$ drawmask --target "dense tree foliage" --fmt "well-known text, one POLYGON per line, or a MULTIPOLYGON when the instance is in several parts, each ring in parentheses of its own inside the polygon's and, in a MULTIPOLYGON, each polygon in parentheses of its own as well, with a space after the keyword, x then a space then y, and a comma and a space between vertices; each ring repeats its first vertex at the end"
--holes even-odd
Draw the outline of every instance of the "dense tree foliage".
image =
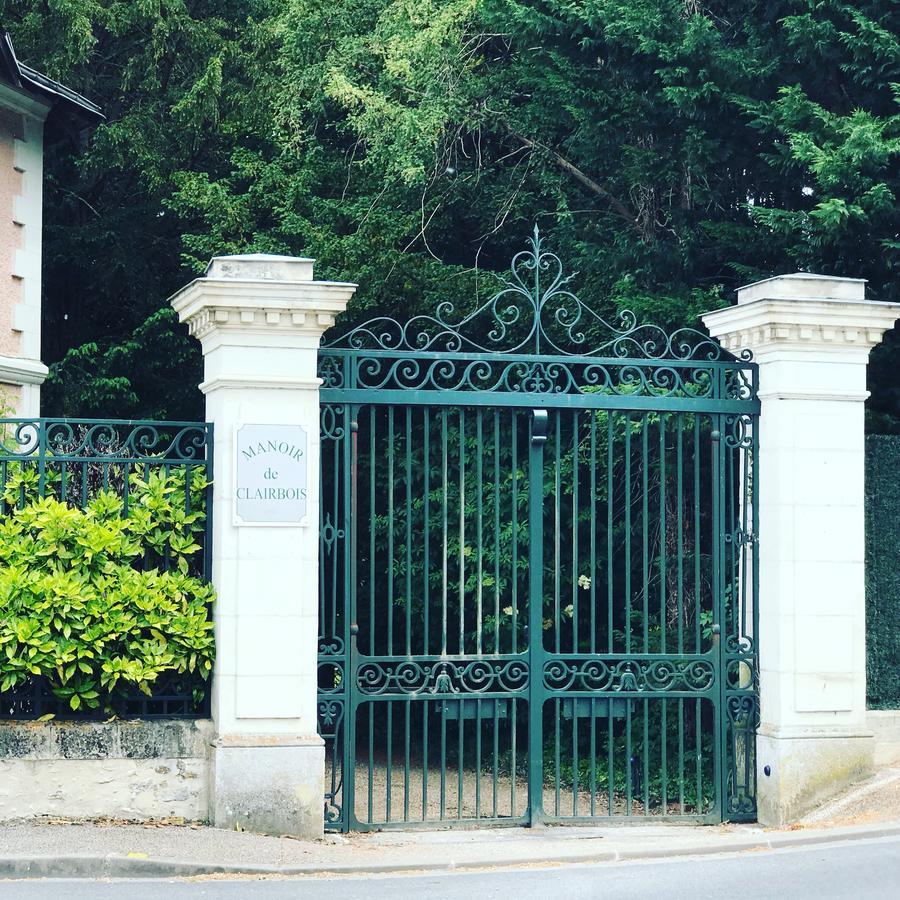
MULTIPOLYGON (((206 0, 4 0, 2 18, 23 58, 101 102, 108 117, 86 148, 58 146, 49 157, 46 356, 56 364, 47 399, 54 412, 197 415, 197 353, 164 309, 166 297, 217 252, 264 250, 314 255, 321 275, 360 282, 352 316, 378 309, 403 317, 448 298, 462 310, 492 289, 492 272, 504 267, 536 221, 578 280, 584 300, 602 308, 627 307, 664 324, 693 323, 701 310, 726 303, 736 285, 796 268, 867 278, 873 299, 899 300, 900 6, 881 0, 716 0, 206 0)), ((872 427, 900 432, 900 339, 895 332, 873 358, 872 427)))

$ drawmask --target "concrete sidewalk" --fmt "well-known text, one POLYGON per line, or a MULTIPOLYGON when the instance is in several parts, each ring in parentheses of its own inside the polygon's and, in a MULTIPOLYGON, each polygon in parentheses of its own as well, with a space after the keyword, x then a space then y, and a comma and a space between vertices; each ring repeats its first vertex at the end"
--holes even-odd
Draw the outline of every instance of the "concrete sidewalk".
POLYGON ((367 874, 602 862, 739 852, 900 834, 900 821, 840 828, 806 828, 775 832, 755 826, 686 826, 560 827, 540 829, 504 829, 428 832, 392 832, 332 837, 313 842, 192 826, 83 823, 53 823, 33 821, 0 825, 0 878, 83 877, 184 877, 221 874, 284 876, 338 874, 367 874))
POLYGON ((184 877, 223 874, 270 876, 389 873, 603 862, 729 853, 900 835, 900 769, 885 769, 826 804, 789 830, 769 830, 756 825, 695 826, 646 824, 593 827, 500 828, 432 831, 388 831, 344 836, 332 834, 319 841, 303 841, 166 821, 140 824, 112 821, 24 820, 0 824, 0 878, 57 877, 184 877))

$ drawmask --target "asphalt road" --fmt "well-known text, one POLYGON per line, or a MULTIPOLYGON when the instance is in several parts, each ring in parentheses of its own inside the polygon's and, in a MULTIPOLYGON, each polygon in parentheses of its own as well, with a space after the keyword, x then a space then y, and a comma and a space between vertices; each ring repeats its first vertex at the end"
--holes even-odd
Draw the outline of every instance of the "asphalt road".
POLYGON ((319 877, 285 880, 202 880, 34 881, 0 882, 0 900, 232 900, 423 900, 546 900, 557 897, 566 900, 661 898, 668 900, 726 900, 732 898, 792 900, 846 898, 857 900, 896 900, 900 895, 900 837, 886 838, 720 856, 679 858, 658 862, 589 865, 397 876, 319 877))

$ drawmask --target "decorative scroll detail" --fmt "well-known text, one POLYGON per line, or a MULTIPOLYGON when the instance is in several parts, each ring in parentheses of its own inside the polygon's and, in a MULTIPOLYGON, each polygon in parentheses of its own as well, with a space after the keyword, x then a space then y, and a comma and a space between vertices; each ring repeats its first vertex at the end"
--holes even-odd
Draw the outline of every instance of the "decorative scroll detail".
POLYGON ((340 637, 334 636, 320 637, 318 643, 318 656, 341 656, 345 653, 344 642, 340 637))
POLYGON ((551 691, 570 691, 651 692, 679 691, 704 692, 713 687, 716 679, 715 666, 710 660, 697 658, 693 659, 662 659, 650 657, 621 660, 607 660, 591 657, 583 659, 557 659, 549 661, 544 665, 543 677, 545 686, 551 691))
POLYGON ((738 635, 730 634, 725 637, 725 654, 738 656, 742 657, 746 656, 749 660, 755 659, 755 648, 753 638, 747 635, 738 635))
POLYGON ((322 380, 322 386, 325 388, 337 388, 344 387, 344 368, 340 358, 333 356, 322 356, 319 361, 318 370, 318 375, 322 380))
MULTIPOLYGON (((322 404, 320 408, 320 424, 321 440, 340 441, 344 436, 346 432, 343 419, 344 409, 343 405, 322 404)), ((319 359, 320 372, 324 360, 319 359)))
POLYGON ((759 706, 756 695, 750 692, 729 694, 725 703, 727 716, 729 723, 737 728, 754 731, 759 723, 759 706))
POLYGON ((754 679, 753 691, 728 693, 725 700, 724 711, 727 734, 726 777, 724 808, 726 819, 736 821, 754 819, 756 812, 756 742, 755 738, 759 722, 759 707, 756 684, 754 679))
MULTIPOLYGON (((323 347, 381 351, 515 353, 554 355, 603 356, 618 358, 701 360, 730 360, 736 358, 705 333, 685 327, 670 334, 657 325, 639 324, 635 313, 625 310, 616 314, 614 322, 602 316, 581 300, 569 286, 576 273, 565 276, 561 259, 544 248, 537 226, 527 248, 513 257, 508 278, 499 280, 499 290, 471 313, 460 318, 450 301, 440 302, 433 315, 417 315, 404 324, 388 317, 376 317, 323 344, 323 347)), ((740 358, 750 360, 749 351, 743 351, 740 358)))
POLYGON ((326 512, 320 531, 321 541, 326 553, 330 556, 333 551, 335 542, 339 540, 343 540, 345 536, 345 532, 342 528, 337 528, 332 521, 330 512, 326 512))
POLYGON ((327 698, 318 700, 318 708, 319 734, 324 738, 334 738, 342 722, 344 713, 344 700, 337 698, 327 698))
MULTIPOLYGON (((603 361, 524 358, 512 360, 508 357, 476 358, 464 355, 439 359, 399 355, 395 357, 362 354, 355 360, 353 384, 338 386, 366 390, 431 390, 445 392, 496 392, 539 395, 580 394, 615 396, 648 396, 656 398, 729 399, 751 403, 752 399, 742 396, 717 397, 718 371, 724 364, 649 363, 640 361, 603 361)), ((344 431, 332 407, 324 405, 322 416, 323 438, 338 439, 344 431)), ((323 350, 320 354, 320 374, 335 361, 323 350)))
POLYGON ((756 390, 752 376, 752 370, 744 367, 735 367, 725 368, 724 381, 724 394, 727 399, 748 400, 755 398, 756 390))
POLYGON ((326 828, 337 828, 343 825, 343 809, 338 800, 342 797, 343 781, 343 762, 342 758, 345 702, 341 699, 327 696, 324 699, 320 697, 317 704, 318 732, 325 742, 327 760, 330 765, 330 774, 324 795, 324 822, 326 828))
POLYGON ((724 535, 724 541, 727 546, 733 544, 739 548, 743 548, 752 545, 756 540, 756 536, 752 533, 745 530, 739 527, 733 531, 729 532, 724 535))
POLYGON ((750 415, 743 414, 739 415, 726 415, 725 420, 724 439, 726 448, 746 450, 752 449, 753 443, 753 420, 750 415))
POLYGON ((7 459, 24 459, 43 452, 59 462, 74 460, 78 461, 127 462, 142 461, 163 462, 204 461, 211 441, 211 427, 203 423, 163 422, 147 422, 35 419, 0 419, 0 457, 7 459))
POLYGON ((477 693, 496 691, 521 691, 529 686, 529 666, 522 660, 492 660, 484 659, 469 661, 423 659, 418 661, 365 662, 357 668, 356 687, 362 694, 373 695, 389 693, 437 695, 442 694, 477 693))

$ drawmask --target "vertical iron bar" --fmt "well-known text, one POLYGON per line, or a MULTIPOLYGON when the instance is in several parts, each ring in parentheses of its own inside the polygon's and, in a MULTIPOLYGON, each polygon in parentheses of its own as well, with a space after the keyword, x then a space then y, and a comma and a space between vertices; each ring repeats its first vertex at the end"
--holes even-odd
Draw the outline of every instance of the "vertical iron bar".
MULTIPOLYGON (((388 461, 387 484, 387 545, 386 564, 387 586, 387 652, 389 656, 394 654, 394 564, 395 560, 394 547, 394 538, 395 524, 394 517, 395 461, 395 409, 393 405, 387 407, 388 421, 387 444, 386 449, 388 461)), ((392 704, 388 704, 388 716, 390 721, 392 704)), ((390 784, 388 784, 388 799, 390 796, 390 784)))
POLYGON ((500 632, 500 567, 501 545, 500 494, 500 414, 499 409, 494 409, 494 557, 494 653, 498 655, 501 651, 500 632))
MULTIPOLYGON (((441 464, 442 472, 442 587, 441 654, 446 655, 448 648, 448 632, 449 628, 448 613, 449 556, 448 483, 448 455, 449 451, 448 442, 448 411, 445 407, 441 412, 442 448, 441 464)), ((443 793, 441 818, 443 818, 443 793)))
POLYGON ((543 684, 541 674, 543 670, 543 546, 544 542, 543 503, 544 481, 544 448, 547 438, 548 411, 535 409, 532 414, 532 426, 529 453, 529 583, 528 611, 529 615, 529 636, 528 645, 530 664, 528 723, 529 722, 529 775, 528 792, 529 820, 532 825, 544 821, 543 796, 543 684))
POLYGON ((562 414, 559 410, 554 416, 555 445, 554 462, 554 520, 554 551, 553 582, 554 586, 553 603, 554 614, 553 618, 554 628, 553 643, 556 654, 561 653, 561 624, 560 620, 561 606, 561 469, 561 424, 562 414))
POLYGON ((392 812, 393 746, 393 710, 394 700, 389 700, 386 704, 386 714, 387 718, 386 733, 386 775, 385 822, 390 823, 392 819, 392 812))
POLYGON ((464 711, 464 699, 458 699, 458 716, 457 729, 458 733, 457 754, 457 818, 462 820, 463 814, 464 784, 464 770, 463 766, 464 752, 464 724, 465 720, 464 711))
MULTIPOLYGON (((631 512, 632 501, 631 490, 631 412, 625 412, 625 434, 624 443, 625 465, 625 496, 624 500, 625 536, 625 554, 624 567, 625 589, 625 654, 631 654, 631 611, 632 607, 631 584, 631 545, 632 541, 631 512)), ((628 738, 630 747, 631 734, 630 715, 629 717, 629 731, 628 738)))
POLYGON ((466 457, 465 440, 465 409, 459 408, 459 426, 460 430, 459 441, 459 581, 459 654, 465 654, 465 537, 465 493, 466 489, 465 476, 466 457))
POLYGON ((369 457, 368 461, 369 473, 369 614, 369 655, 376 655, 376 631, 377 627, 376 606, 376 522, 375 514, 376 506, 375 498, 376 482, 375 476, 376 444, 376 430, 377 426, 376 409, 374 405, 370 407, 369 438, 369 457))
POLYGON ((429 711, 431 707, 429 701, 424 701, 422 705, 423 714, 422 719, 423 746, 422 761, 422 821, 425 822, 428 818, 428 787, 429 765, 429 740, 428 727, 429 711))
POLYGON ((614 627, 613 543, 614 525, 614 443, 613 420, 614 413, 610 409, 607 413, 607 556, 606 560, 608 597, 607 598, 607 642, 609 654, 614 652, 614 643, 613 639, 614 627))
POLYGON ((411 706, 412 700, 403 700, 404 714, 404 791, 403 808, 404 822, 409 822, 410 818, 410 732, 411 724, 410 720, 411 706))
POLYGON ((483 467, 484 448, 483 437, 483 422, 484 410, 478 407, 476 421, 476 492, 477 496, 476 519, 476 540, 477 544, 476 567, 476 634, 475 651, 477 655, 481 655, 482 651, 483 613, 483 498, 484 490, 483 467))
POLYGON ((666 546, 667 534, 666 507, 666 439, 667 416, 660 413, 659 420, 659 475, 660 479, 659 488, 659 520, 660 536, 659 575, 660 583, 659 592, 660 614, 660 652, 665 654, 667 647, 667 618, 666 614, 667 596, 667 550, 666 546))
MULTIPOLYGON (((412 515, 412 409, 408 404, 405 408, 405 431, 406 469, 405 473, 406 489, 405 524, 406 528, 405 539, 406 546, 405 559, 406 568, 405 587, 405 618, 406 640, 406 656, 412 656, 412 515)), ((407 799, 407 813, 405 817, 408 821, 408 796, 407 799)), ((409 708, 407 703, 407 722, 409 708)))
POLYGON ((693 539, 694 573, 694 618, 695 632, 694 637, 695 643, 694 652, 698 654, 702 652, 702 635, 701 624, 702 602, 701 573, 700 561, 702 544, 701 519, 701 478, 700 473, 701 451, 701 424, 699 414, 695 414, 693 432, 694 442, 693 455, 693 539))
MULTIPOLYGON (((597 573, 597 546, 596 542, 597 526, 597 440, 596 423, 598 412, 590 409, 590 490, 591 494, 590 517, 590 590, 589 598, 590 610, 589 623, 590 631, 589 652, 594 655, 597 649, 596 632, 596 609, 597 595, 596 591, 597 573)), ((594 815, 594 796, 595 785, 592 781, 592 815, 594 815)), ((592 726, 592 742, 595 741, 595 722, 592 726)))
MULTIPOLYGON (((355 816, 356 712, 353 695, 354 673, 358 655, 357 638, 353 624, 357 622, 358 494, 358 419, 359 407, 351 407, 346 410, 346 416, 343 441, 345 453, 341 470, 334 473, 335 482, 345 479, 344 497, 345 501, 344 518, 345 543, 344 572, 347 582, 344 587, 343 632, 343 644, 346 654, 346 669, 342 686, 344 697, 343 747, 340 751, 342 759, 344 821, 349 825, 355 816)), ((337 620, 334 619, 333 634, 337 635, 337 620)), ((334 739, 339 739, 337 730, 334 739)))
MULTIPOLYGON (((430 557, 431 553, 430 534, 430 443, 431 439, 430 428, 430 409, 426 406, 423 411, 423 573, 423 654, 427 656, 429 652, 430 636, 430 557)), ((424 712, 427 733, 427 706, 424 712)))
POLYGON ((649 420, 645 415, 642 420, 641 437, 641 455, 642 527, 642 582, 643 650, 645 654, 649 653, 649 576, 650 568, 649 535, 649 452, 648 444, 649 428, 649 420))
POLYGON ((482 715, 481 717, 482 702, 480 698, 475 698, 476 707, 475 726, 476 750, 475 777, 475 819, 481 819, 481 770, 482 748, 482 715))
POLYGON ((579 531, 579 462, 578 458, 579 444, 579 420, 580 414, 578 410, 573 410, 572 415, 572 531, 572 567, 571 580, 572 612, 571 622, 572 626, 572 637, 571 652, 579 653, 578 597, 579 585, 579 555, 578 551, 579 531))
MULTIPOLYGON (((724 533, 725 489, 724 431, 725 415, 717 414, 713 417, 712 466, 713 520, 713 650, 717 658, 719 688, 717 697, 713 702, 714 711, 713 724, 713 752, 715 795, 713 813, 722 815, 725 803, 726 766, 724 758, 726 754, 727 726, 725 719, 726 688, 723 675, 725 666, 724 645, 722 630, 725 626, 724 572, 725 560, 724 533)), ((720 397, 722 393, 722 372, 716 372, 720 397)))
POLYGON ((518 414, 516 409, 511 409, 510 414, 511 438, 511 467, 512 471, 511 490, 511 608, 512 646, 511 651, 514 655, 519 652, 518 631, 518 461, 518 414))

